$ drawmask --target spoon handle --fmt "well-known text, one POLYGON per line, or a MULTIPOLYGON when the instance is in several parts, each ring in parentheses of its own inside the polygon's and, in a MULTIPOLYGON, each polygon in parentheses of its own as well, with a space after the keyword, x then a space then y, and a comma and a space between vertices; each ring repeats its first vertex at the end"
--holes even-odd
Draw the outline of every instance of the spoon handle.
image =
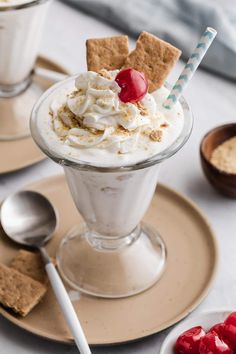
POLYGON ((44 79, 49 80, 54 82, 58 82, 67 78, 67 75, 51 70, 46 69, 38 67, 37 66, 34 70, 35 75, 36 75, 43 78, 44 79))
POLYGON ((81 354, 91 354, 91 352, 82 328, 76 313, 67 292, 61 279, 55 267, 46 253, 46 250, 41 248, 40 250, 42 255, 42 257, 45 263, 45 268, 57 300, 60 306, 68 326, 74 338, 76 344, 81 354))

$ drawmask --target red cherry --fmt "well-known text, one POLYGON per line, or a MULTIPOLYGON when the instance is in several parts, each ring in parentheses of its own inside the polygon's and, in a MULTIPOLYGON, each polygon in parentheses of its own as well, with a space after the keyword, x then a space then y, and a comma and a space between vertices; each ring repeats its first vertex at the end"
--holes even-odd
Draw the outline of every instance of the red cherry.
POLYGON ((233 352, 231 348, 222 340, 219 338, 217 334, 210 332, 209 332, 202 338, 201 338, 199 346, 199 354, 232 354, 233 352))
POLYGON ((224 322, 226 325, 232 325, 236 326, 236 312, 232 312, 226 319, 224 322))
POLYGON ((209 333, 213 333, 217 334, 220 339, 224 339, 224 332, 225 324, 223 323, 217 323, 219 324, 215 324, 213 327, 212 326, 208 332, 209 333))
POLYGON ((145 77, 144 73, 138 71, 131 68, 127 68, 120 71, 117 75, 115 79, 116 83, 121 87, 121 91, 118 95, 121 101, 125 103, 130 102, 130 103, 134 103, 139 101, 144 97, 148 90, 148 82, 146 78, 145 77))
POLYGON ((227 342, 230 347, 235 351, 236 349, 236 326, 229 324, 225 324, 225 326, 223 332, 223 338, 225 342, 227 342))
POLYGON ((182 333, 178 338, 175 345, 175 350, 177 354, 198 354, 200 339, 204 337, 205 336, 205 332, 202 328, 201 326, 196 326, 182 333))
POLYGON ((224 322, 223 337, 224 339, 229 345, 233 350, 236 350, 236 312, 232 312, 226 319, 224 322))

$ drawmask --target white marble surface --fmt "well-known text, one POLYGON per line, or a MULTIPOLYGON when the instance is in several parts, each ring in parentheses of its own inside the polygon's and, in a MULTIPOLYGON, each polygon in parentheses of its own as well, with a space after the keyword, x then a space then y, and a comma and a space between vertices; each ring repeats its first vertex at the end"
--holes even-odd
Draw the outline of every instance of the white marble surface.
MULTIPOLYGON (((219 195, 209 186, 202 173, 199 158, 199 143, 203 135, 212 127, 227 122, 234 121, 236 117, 235 98, 235 84, 216 77, 200 70, 196 74, 185 96, 191 105, 195 116, 195 124, 192 136, 186 146, 178 154, 163 165, 161 181, 190 197, 205 213, 214 229, 219 243, 220 253, 220 262, 218 272, 212 290, 207 298, 196 311, 225 307, 236 308, 236 255, 236 202, 219 195)), ((41 53, 46 55, 64 65, 73 73, 85 69, 85 39, 89 37, 109 36, 118 33, 116 30, 59 2, 55 1, 51 7, 44 33, 41 49, 41 53)), ((0 354, 27 354, 31 353, 38 354, 67 354, 78 353, 75 347, 56 344, 39 338, 17 328, 0 317, 0 354)), ((49 160, 45 161, 19 172, 4 175, 0 177, 0 199, 28 183, 44 177, 62 172, 61 168, 49 160)), ((94 354, 104 353, 109 354, 121 353, 152 354, 157 353, 165 334, 163 333, 138 342, 115 347, 97 348, 92 349, 94 354)), ((181 70, 183 63, 179 63, 170 81, 174 80, 181 70)))

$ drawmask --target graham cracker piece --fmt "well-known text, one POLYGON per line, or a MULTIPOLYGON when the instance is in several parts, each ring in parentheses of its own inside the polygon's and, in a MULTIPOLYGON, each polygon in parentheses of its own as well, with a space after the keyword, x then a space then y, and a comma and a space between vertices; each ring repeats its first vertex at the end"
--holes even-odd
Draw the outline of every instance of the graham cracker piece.
POLYGON ((46 292, 46 287, 42 284, 36 281, 12 268, 6 266, 0 263, 0 302, 2 305, 11 309, 22 316, 26 316, 30 312, 34 306, 38 304, 41 299, 46 292))
POLYGON ((120 69, 123 65, 127 57, 129 52, 128 43, 128 36, 124 35, 116 36, 108 38, 89 39, 86 41, 87 57, 87 63, 88 71, 98 72, 102 69, 111 70, 120 69))
POLYGON ((165 80, 173 67, 175 65, 181 54, 181 51, 177 48, 153 35, 147 32, 142 32, 139 37, 136 43, 136 48, 130 53, 125 62, 124 67, 130 67, 142 72, 145 74, 149 82, 149 92, 152 92, 159 88, 163 85, 165 80))
POLYGON ((46 284, 48 280, 47 276, 41 256, 39 253, 27 251, 28 250, 23 250, 23 249, 18 251, 16 256, 12 261, 10 265, 10 267, 14 268, 15 269, 21 273, 30 277, 35 280, 40 282, 46 284))
POLYGON ((159 142, 162 140, 163 132, 160 130, 154 130, 150 133, 149 137, 151 140, 159 142))

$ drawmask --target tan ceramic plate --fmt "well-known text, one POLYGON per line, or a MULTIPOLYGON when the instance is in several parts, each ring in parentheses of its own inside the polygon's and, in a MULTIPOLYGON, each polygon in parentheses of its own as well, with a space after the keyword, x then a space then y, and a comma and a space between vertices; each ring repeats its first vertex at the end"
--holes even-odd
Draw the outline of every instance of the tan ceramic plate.
MULTIPOLYGON (((0 141, 0 153, 1 159, 0 170, 0 174, 15 171, 22 168, 29 166, 42 160, 46 158, 46 157, 39 149, 34 142, 30 136, 26 138, 20 139, 12 141, 0 141)), ((36 65, 40 67, 57 71, 62 73, 69 74, 63 67, 48 59, 40 56, 37 60, 36 65)), ((53 83, 48 80, 45 80, 38 77, 34 79, 40 84, 40 86, 46 90, 53 83)))
MULTIPOLYGON (((83 296, 74 302, 75 307, 90 344, 112 344, 130 341, 144 337, 160 331, 174 324, 190 313, 203 299, 207 295, 215 273, 217 261, 217 252, 216 241, 208 224, 204 217, 192 203, 176 192, 160 185, 149 209, 145 217, 145 221, 155 226, 161 234, 167 246, 168 258, 167 267, 163 276, 157 284, 147 291, 132 297, 114 300, 83 296)), ((43 301, 23 320, 0 307, 0 313, 18 326, 38 335, 50 339, 62 342, 71 342, 71 338, 51 289, 43 301)), ((42 180, 34 184, 29 188, 45 194, 57 208, 59 215, 59 227, 54 238, 48 246, 49 252, 53 257, 62 236, 74 225, 82 221, 72 201, 63 176, 58 176, 42 180)), ((0 261, 6 264, 11 260, 17 250, 17 246, 10 241, 2 234, 0 238, 0 261)))

